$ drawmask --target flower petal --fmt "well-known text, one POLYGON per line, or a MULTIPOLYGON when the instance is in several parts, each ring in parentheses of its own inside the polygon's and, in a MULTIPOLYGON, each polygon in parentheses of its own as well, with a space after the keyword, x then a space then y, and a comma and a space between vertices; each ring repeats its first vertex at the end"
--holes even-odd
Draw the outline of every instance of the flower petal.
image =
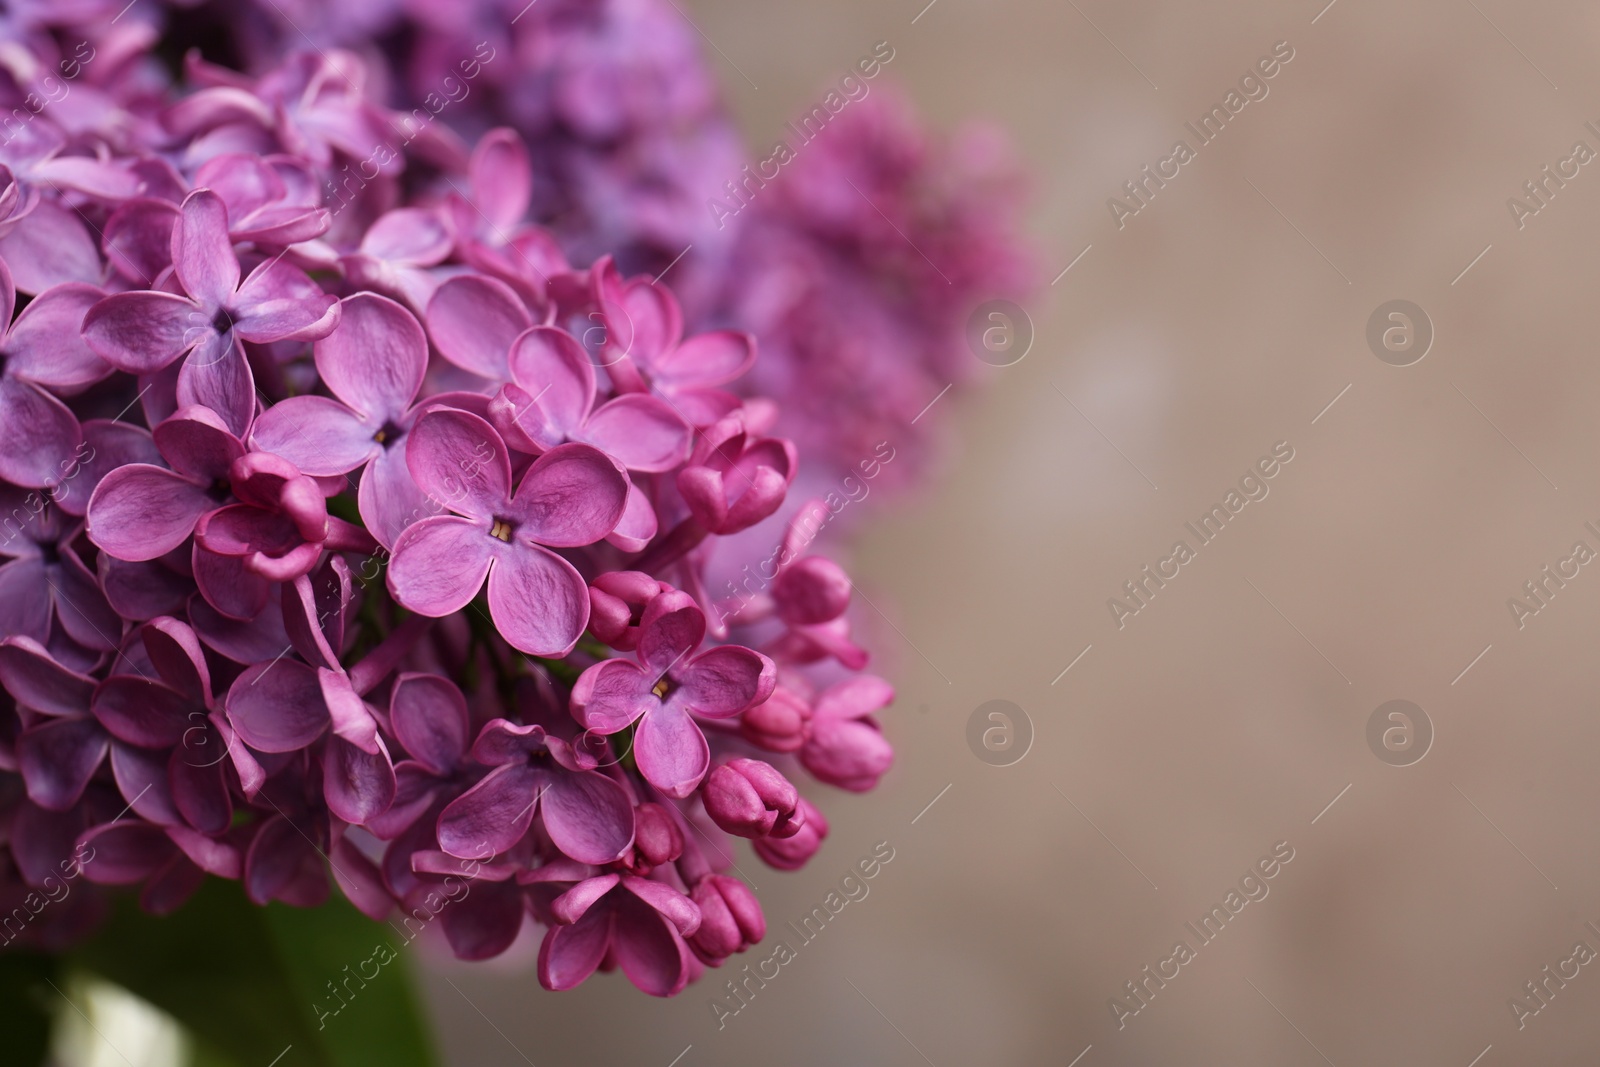
POLYGON ((433 409, 422 414, 406 439, 407 464, 418 488, 447 508, 478 519, 491 519, 506 513, 510 496, 511 472, 509 454, 500 436, 487 421, 474 414, 453 409, 433 409))
POLYGON ((0 254, 12 268, 16 288, 23 293, 38 294, 53 286, 71 282, 98 284, 102 280, 100 254, 82 218, 74 211, 52 198, 40 198, 33 211, 19 221, 15 228, 0 238, 0 254))
POLYGON ((388 585, 396 600, 410 610, 433 617, 441 617, 462 609, 476 596, 489 572, 493 551, 490 538, 482 526, 470 520, 454 516, 437 516, 412 524, 397 538, 388 569, 388 585))
POLYGON ((612 914, 610 908, 591 908, 581 919, 570 925, 555 925, 548 929, 541 945, 537 967, 539 982, 547 990, 560 991, 575 988, 592 975, 604 958, 611 943, 612 914))
POLYGON ((389 714, 395 735, 413 758, 441 776, 450 772, 467 750, 470 725, 465 697, 454 683, 435 674, 402 673, 395 682, 390 700, 389 714))
POLYGON ((596 378, 592 362, 580 343, 565 330, 546 326, 535 326, 519 336, 511 347, 508 360, 511 373, 517 384, 535 397, 539 408, 549 423, 566 436, 574 435, 583 425, 595 398, 596 378))
POLYGON ((74 283, 54 287, 37 296, 14 322, 6 339, 9 370, 30 381, 57 388, 73 388, 89 385, 108 376, 113 369, 87 345, 82 336, 85 314, 105 296, 100 290, 90 285, 74 283))
POLYGON ((78 420, 60 400, 31 383, 7 376, 0 379, 0 479, 28 488, 51 486, 59 483, 71 466, 82 439, 78 420))
POLYGON ((741 646, 725 645, 710 649, 673 669, 670 674, 682 687, 673 697, 703 715, 720 718, 737 714, 770 696, 776 681, 776 666, 766 656, 741 646))
POLYGON ((541 775, 526 763, 513 763, 499 767, 445 807, 439 816, 437 829, 440 848, 451 855, 463 858, 478 858, 507 851, 520 840, 532 824, 541 775))
POLYGON ((255 414, 257 401, 253 373, 237 339, 231 336, 227 337, 214 336, 192 350, 180 369, 177 385, 177 402, 184 407, 197 405, 215 412, 234 437, 245 437, 255 414))
POLYGON ((38 642, 23 636, 9 636, 0 641, 0 684, 20 704, 47 715, 81 717, 88 711, 95 684, 93 679, 69 670, 57 663, 38 642))
POLYGON ((489 574, 488 595, 490 613, 502 636, 514 647, 531 655, 561 657, 573 648, 587 625, 589 612, 588 587, 577 570, 568 561, 536 545, 514 544, 510 552, 500 553, 489 574))
POLYGON ((233 299, 232 310, 235 335, 247 341, 262 343, 283 340, 313 340, 327 336, 337 327, 340 319, 340 301, 327 293, 298 267, 282 258, 274 258, 260 265, 246 278, 233 299))
POLYGON ((245 744, 261 752, 289 752, 307 746, 329 728, 329 716, 317 675, 312 668, 293 660, 281 659, 248 668, 231 686, 225 701, 228 720, 245 744))
POLYGON ((612 459, 590 445, 565 444, 546 452, 537 459, 524 476, 511 503, 511 516, 521 522, 516 532, 518 539, 559 547, 575 547, 597 543, 615 528, 625 512, 629 482, 612 459))
POLYGON ((680 466, 689 459, 693 432, 682 417, 660 398, 644 394, 625 394, 603 405, 590 416, 581 434, 581 439, 603 450, 631 470, 650 472, 665 472, 680 466))
POLYGON ((654 680, 635 664, 625 659, 608 659, 586 669, 575 683, 571 698, 572 715, 588 730, 604 735, 613 734, 630 725, 660 703, 651 691, 654 680))
POLYGON ((164 748, 178 744, 193 722, 189 712, 199 710, 193 701, 163 683, 140 677, 113 675, 101 683, 94 692, 91 708, 94 715, 114 737, 129 744, 150 748, 164 748))
POLYGON ((427 319, 428 332, 442 356, 457 366, 486 378, 503 380, 508 377, 507 353, 518 335, 534 324, 527 309, 509 286, 495 279, 471 274, 453 277, 441 284, 428 304, 427 319))
POLYGON ((599 865, 616 860, 632 844, 634 833, 633 805, 620 785, 599 772, 572 772, 554 771, 548 774, 540 805, 540 816, 552 842, 563 854, 581 862, 599 865))
POLYGON ((228 234, 228 212, 221 197, 208 189, 198 189, 187 197, 181 206, 180 216, 172 235, 172 261, 179 282, 191 297, 212 308, 221 308, 229 304, 239 286, 240 268, 228 234))
POLYGON ((53 811, 66 811, 78 802, 91 777, 99 767, 109 749, 109 737, 93 718, 78 718, 53 718, 40 721, 23 731, 17 740, 17 762, 31 800, 40 806, 53 811))
POLYGON ((338 818, 354 824, 362 824, 379 816, 392 805, 396 792, 396 778, 386 750, 370 754, 339 736, 329 738, 324 755, 324 775, 323 792, 330 812, 338 818))
POLYGON ((115 294, 100 301, 86 312, 83 324, 83 338, 91 349, 115 367, 136 374, 149 374, 166 367, 200 341, 211 326, 203 312, 190 300, 165 292, 135 291, 115 294))
POLYGON ((320 477, 341 475, 350 472, 380 453, 383 447, 373 439, 378 426, 370 425, 343 404, 330 398, 315 396, 297 396, 280 401, 263 412, 252 427, 252 444, 257 449, 279 455, 293 463, 302 473, 320 477))
POLYGON ((338 328, 314 344, 315 362, 323 380, 336 397, 380 427, 385 420, 398 421, 407 411, 420 388, 427 363, 427 340, 423 329, 412 314, 396 302, 373 293, 359 293, 344 299, 338 328))
POLYGON ((641 721, 634 738, 634 752, 640 772, 655 786, 674 798, 685 798, 698 787, 709 767, 709 746, 700 729, 680 703, 669 701, 651 710, 641 721))
POLYGON ((665 920, 659 912, 636 897, 623 895, 617 905, 612 947, 614 957, 631 982, 642 991, 655 996, 666 997, 679 993, 688 982, 690 968, 690 951, 677 930, 665 920))

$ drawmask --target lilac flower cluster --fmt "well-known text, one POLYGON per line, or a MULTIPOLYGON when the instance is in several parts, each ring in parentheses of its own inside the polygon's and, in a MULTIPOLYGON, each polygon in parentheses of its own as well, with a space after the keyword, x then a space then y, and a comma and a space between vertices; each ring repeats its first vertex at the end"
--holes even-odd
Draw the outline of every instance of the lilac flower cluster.
POLYGON ((962 389, 985 371, 963 339, 967 316, 985 300, 1027 298, 1037 273, 1021 233, 1022 170, 998 131, 976 124, 945 138, 925 131, 905 99, 878 81, 870 96, 823 111, 825 129, 785 150, 777 176, 741 145, 700 54, 699 35, 672 0, 463 0, 452 2, 282 0, 171 0, 194 39, 264 70, 304 43, 360 49, 375 69, 384 68, 395 99, 421 118, 438 113, 472 134, 503 125, 517 130, 532 149, 531 210, 576 264, 610 253, 626 273, 669 273, 692 327, 742 329, 762 338, 762 360, 734 391, 783 398, 777 431, 794 439, 808 458, 805 495, 826 495, 886 441, 902 459, 878 486, 902 489, 927 476, 947 420, 917 417, 950 385, 962 389))
MULTIPOLYGON (((724 873, 730 835, 746 838, 769 865, 794 870, 819 849, 828 823, 794 783, 802 775, 851 791, 871 790, 893 759, 876 717, 894 698, 850 636, 850 578, 792 535, 769 588, 729 615, 706 592, 706 564, 719 543, 782 513, 799 468, 796 445, 771 432, 784 398, 758 397, 745 383, 759 360, 748 332, 690 329, 671 290, 602 256, 580 269, 530 216, 536 165, 523 137, 495 127, 467 146, 416 128, 378 99, 367 62, 338 48, 291 54, 255 75, 189 59, 184 85, 163 85, 147 26, 85 1, 15 8, 0 69, 0 105, 29 93, 29 76, 76 56, 84 69, 70 96, 37 111, 0 155, 0 628, 0 917, 31 906, 46 878, 74 861, 94 887, 136 886, 147 911, 175 910, 210 876, 240 880, 251 900, 313 907, 336 889, 372 918, 424 910, 461 959, 499 955, 533 922, 545 927, 537 971, 545 987, 564 990, 615 966, 646 992, 665 996, 764 936, 762 909, 746 884, 724 873), (465 877, 474 890, 443 908, 442 885, 465 877), (358 187, 337 178, 369 160, 358 187)), ((79 892, 29 925, 19 943, 55 946, 92 927, 105 892, 79 892)))

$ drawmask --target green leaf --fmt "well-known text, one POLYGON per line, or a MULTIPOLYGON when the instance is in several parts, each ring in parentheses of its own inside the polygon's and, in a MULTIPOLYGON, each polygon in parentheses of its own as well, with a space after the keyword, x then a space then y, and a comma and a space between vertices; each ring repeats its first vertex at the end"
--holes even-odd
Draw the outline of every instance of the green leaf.
POLYGON ((310 910, 275 903, 263 908, 250 903, 237 883, 211 878, 189 903, 172 916, 154 917, 140 912, 131 896, 122 898, 111 921, 91 941, 70 954, 70 963, 121 985, 175 1017, 207 1047, 210 1061, 224 1057, 245 1066, 276 1063, 276 1067, 352 1067, 380 1062, 388 1067, 434 1067, 435 1059, 401 950, 388 927, 369 921, 341 898, 310 910), (342 1002, 329 991, 330 981, 340 988, 342 1002))
POLYGON ((51 981, 59 985, 61 981, 55 961, 49 957, 35 952, 6 949, 0 952, 0 1032, 3 1036, 6 1061, 30 1065, 44 1063, 48 1051, 53 1019, 61 1004, 60 995, 51 988, 51 981))

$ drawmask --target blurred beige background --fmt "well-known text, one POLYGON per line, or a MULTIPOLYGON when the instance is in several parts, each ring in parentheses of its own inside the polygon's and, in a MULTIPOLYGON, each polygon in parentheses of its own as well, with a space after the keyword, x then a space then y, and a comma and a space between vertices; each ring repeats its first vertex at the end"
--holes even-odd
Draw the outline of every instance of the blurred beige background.
POLYGON ((1594 361, 1600 165, 1585 166, 1519 231, 1505 202, 1600 126, 1600 10, 1572 2, 1524 7, 1506 0, 1166 3, 1069 2, 684 0, 751 143, 762 144, 876 40, 896 48, 892 70, 937 126, 988 116, 1007 128, 1038 179, 1033 216, 1047 281, 1092 247, 1031 305, 1037 343, 971 400, 936 406, 953 444, 942 480, 867 531, 853 569, 890 624, 875 639, 901 693, 887 720, 899 762, 876 794, 822 796, 835 832, 808 869, 787 876, 750 864, 772 927, 800 919, 876 841, 890 841, 896 859, 722 1031, 709 1008, 718 975, 663 1003, 610 976, 558 997, 539 990, 529 962, 489 969, 438 965, 424 980, 451 1062, 464 1065, 978 1064, 1499 1065, 1590 1063, 1600 1048, 1600 965, 1583 966, 1522 1029, 1506 1002, 1585 942, 1600 952, 1598 834, 1600 566, 1587 566, 1519 630, 1506 601, 1600 526, 1600 366, 1594 361), (1121 631, 1105 603, 1170 545, 1280 440, 1295 459, 1121 631), (1157 160, 1279 40, 1295 53, 1268 86, 1119 232, 1105 202, 1157 160), (1014 700, 1033 722, 1033 748, 1013 767, 986 766, 967 746, 967 718, 989 699, 1014 700), (1389 699, 1416 701, 1434 725, 1432 750, 1414 766, 1387 766, 1367 746, 1367 718, 1389 699), (1426 359, 1403 368, 1379 361, 1364 336, 1373 309, 1395 298, 1420 304, 1436 332, 1426 359), (1186 931, 1281 841, 1295 856, 1211 945, 1186 931), (1106 1004, 1182 938, 1197 954, 1122 1030, 1106 1004))

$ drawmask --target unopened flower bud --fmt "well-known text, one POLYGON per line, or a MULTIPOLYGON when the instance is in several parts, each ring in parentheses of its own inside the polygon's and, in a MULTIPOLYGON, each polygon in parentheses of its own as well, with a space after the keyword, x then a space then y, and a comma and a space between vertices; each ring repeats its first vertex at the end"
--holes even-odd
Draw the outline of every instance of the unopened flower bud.
POLYGON ((771 866, 783 870, 798 870, 816 853, 829 830, 828 822, 821 812, 804 797, 799 798, 799 813, 805 818, 801 829, 791 837, 781 839, 770 837, 756 839, 752 844, 758 856, 771 866))
POLYGON ((705 878, 694 887, 691 897, 701 910, 702 923, 688 942, 698 958, 710 966, 719 966, 724 959, 762 940, 766 931, 765 920, 758 899, 742 881, 724 875, 714 874, 705 878))
POLYGON ((763 761, 740 758, 721 766, 711 772, 704 785, 703 800, 707 813, 718 826, 729 833, 748 838, 788 837, 798 832, 802 821, 797 812, 799 796, 795 788, 779 771, 763 761))

